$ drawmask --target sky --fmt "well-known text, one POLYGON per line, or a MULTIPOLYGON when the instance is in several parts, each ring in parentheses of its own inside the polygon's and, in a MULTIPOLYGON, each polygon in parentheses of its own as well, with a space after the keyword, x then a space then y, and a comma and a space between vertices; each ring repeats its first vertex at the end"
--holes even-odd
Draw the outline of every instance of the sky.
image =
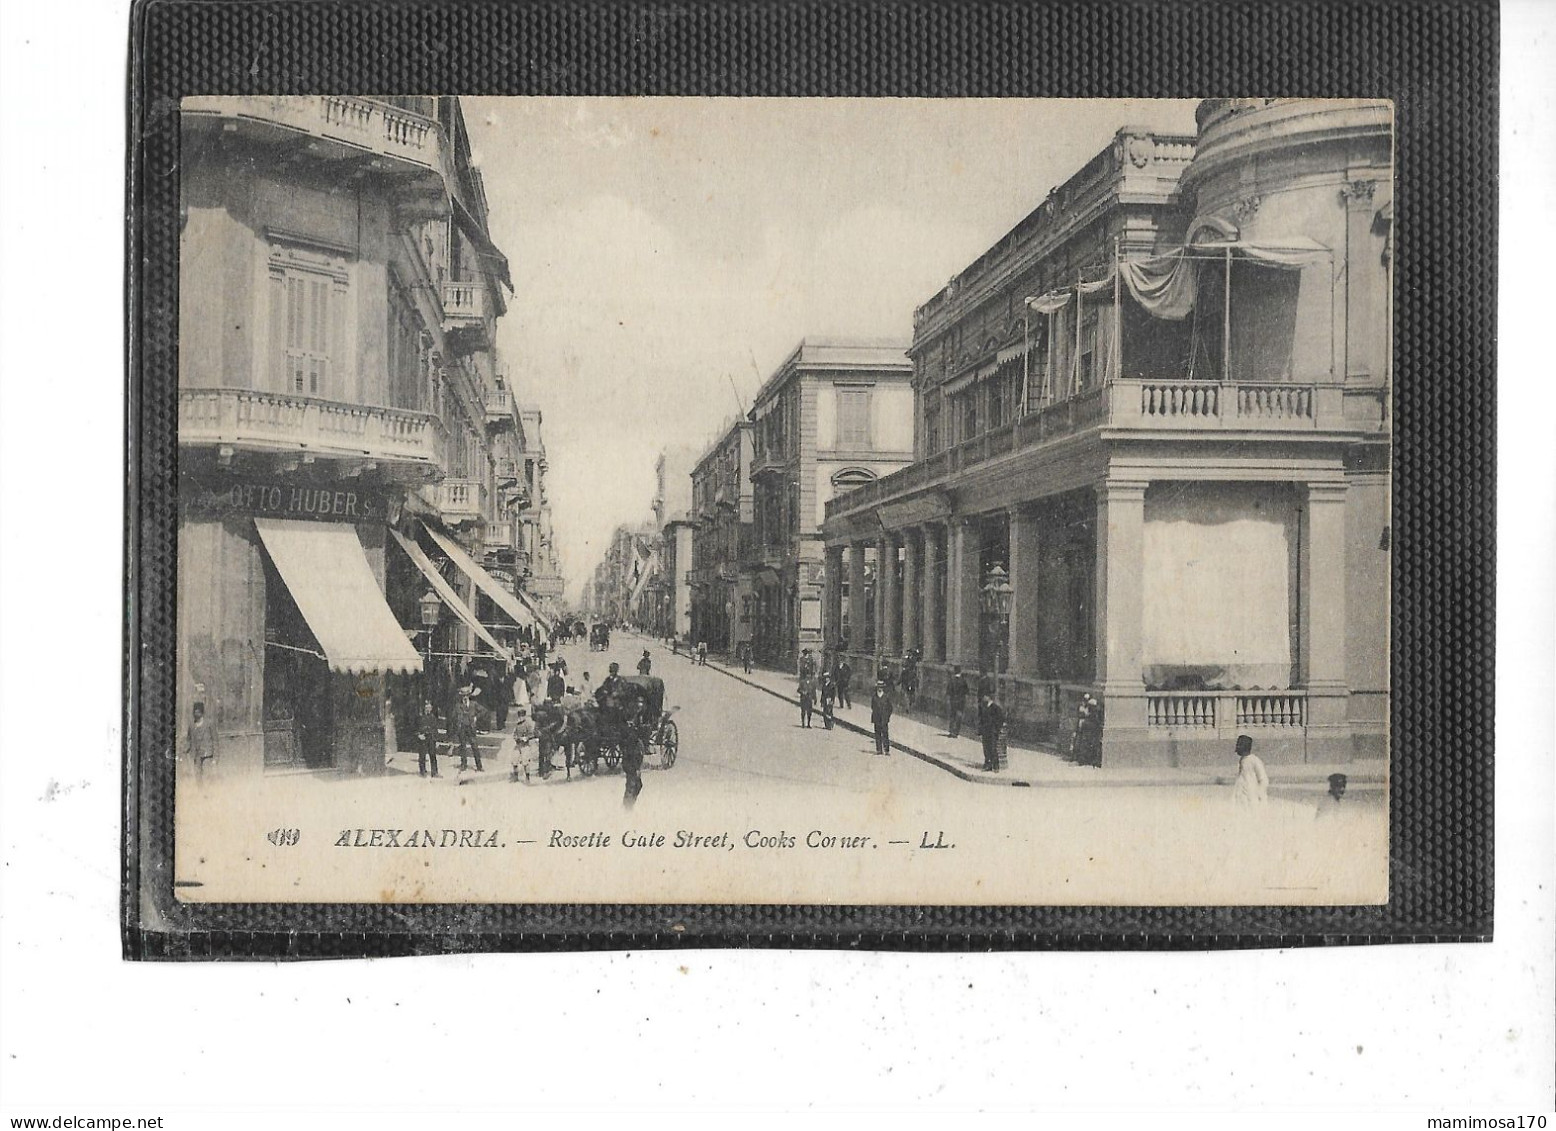
POLYGON ((911 340, 912 312, 1025 216, 1127 125, 1192 135, 1195 100, 1035 100, 528 98, 465 98, 474 159, 483 172, 493 239, 510 260, 515 288, 497 342, 519 398, 542 408, 553 519, 570 600, 575 598, 617 525, 649 519, 656 457, 665 446, 708 447, 803 337, 911 340))

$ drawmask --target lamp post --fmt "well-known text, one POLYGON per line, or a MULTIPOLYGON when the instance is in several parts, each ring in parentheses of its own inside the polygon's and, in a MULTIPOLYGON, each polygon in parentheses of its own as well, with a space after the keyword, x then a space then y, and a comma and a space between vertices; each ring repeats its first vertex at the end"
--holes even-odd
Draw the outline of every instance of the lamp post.
POLYGON ((995 620, 997 628, 994 670, 996 677, 1004 670, 1004 653, 1013 593, 1006 570, 996 562, 986 574, 980 592, 980 601, 984 612, 995 620))
POLYGON ((441 620, 443 609, 443 602, 430 588, 419 601, 421 621, 426 637, 426 643, 424 653, 424 677, 430 679, 430 675, 433 634, 441 620))

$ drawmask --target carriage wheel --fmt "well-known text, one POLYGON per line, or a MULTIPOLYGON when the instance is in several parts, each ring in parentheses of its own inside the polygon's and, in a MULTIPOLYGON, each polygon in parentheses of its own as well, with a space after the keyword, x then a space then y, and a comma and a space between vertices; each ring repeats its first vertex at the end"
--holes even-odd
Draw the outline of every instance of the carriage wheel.
POLYGON ((591 776, 597 772, 598 751, 592 747, 587 747, 577 752, 575 764, 581 775, 586 777, 591 776))
POLYGON ((661 767, 666 769, 672 768, 675 763, 679 747, 678 729, 675 723, 671 721, 667 721, 662 725, 657 743, 660 747, 661 767))
POLYGON ((618 744, 611 744, 605 748, 603 752, 606 768, 610 773, 619 770, 622 760, 622 747, 618 744))

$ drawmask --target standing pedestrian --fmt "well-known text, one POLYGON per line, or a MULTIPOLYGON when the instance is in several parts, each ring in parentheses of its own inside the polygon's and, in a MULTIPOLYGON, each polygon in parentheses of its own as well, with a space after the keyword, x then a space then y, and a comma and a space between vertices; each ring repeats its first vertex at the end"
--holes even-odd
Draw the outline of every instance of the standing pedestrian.
POLYGON ((846 656, 841 656, 836 667, 837 695, 838 704, 842 707, 852 708, 851 691, 851 683, 852 671, 851 666, 846 656))
POLYGON ((984 731, 984 721, 983 706, 986 700, 994 697, 996 693, 996 683, 995 678, 986 667, 980 666, 976 689, 978 708, 978 731, 980 738, 984 731))
POLYGON ((824 668, 820 679, 819 696, 824 728, 829 730, 833 729, 836 692, 836 681, 835 674, 830 669, 824 668))
POLYGON ((645 676, 650 674, 652 663, 649 651, 644 649, 642 655, 636 666, 638 673, 645 676))
POLYGON ((705 640, 699 640, 696 647, 697 662, 698 666, 706 666, 707 661, 708 649, 707 644, 705 640))
POLYGON ((804 648, 801 652, 798 668, 798 674, 803 679, 814 679, 816 672, 816 662, 811 648, 804 648))
POLYGON ((980 705, 980 714, 982 730, 981 735, 984 762, 982 769, 986 772, 996 772, 1002 768, 1002 734, 1005 724, 1005 712, 996 698, 988 694, 980 705))
POLYGON ((566 690, 566 682, 559 666, 554 665, 546 685, 546 699, 560 701, 566 690))
POLYGON ((916 707, 916 702, 919 690, 919 679, 918 656, 916 650, 908 650, 904 656, 902 667, 901 686, 906 697, 907 707, 912 712, 916 707))
POLYGON ((890 755, 890 722, 893 711, 893 704, 884 682, 878 680, 870 703, 871 717, 876 747, 875 754, 883 756, 890 755))
POLYGON ((1233 802, 1240 808, 1262 808, 1268 802, 1268 774, 1260 758, 1252 753, 1253 739, 1248 734, 1237 735, 1235 748, 1239 761, 1238 772, 1233 784, 1233 802))
POLYGON ((215 767, 215 754, 211 731, 205 712, 205 702, 196 700, 191 706, 191 719, 186 736, 186 754, 196 773, 196 778, 204 778, 207 772, 215 767))
POLYGON ((968 683, 959 665, 954 665, 947 686, 947 728, 948 736, 954 738, 959 736, 969 690, 968 683))
POLYGON ((876 667, 879 681, 884 682, 888 696, 895 705, 897 690, 897 676, 893 665, 887 660, 882 657, 877 659, 876 667))
POLYGON ((458 688, 458 697, 452 712, 451 723, 453 750, 460 758, 460 771, 469 770, 469 759, 473 757, 476 772, 484 772, 479 745, 476 739, 475 709, 472 700, 474 689, 469 683, 458 688))
POLYGON ((741 656, 742 660, 743 672, 748 675, 752 673, 753 665, 753 650, 749 641, 743 641, 740 645, 741 656))
POLYGON ((493 708, 496 719, 496 730, 505 731, 510 707, 513 701, 511 682, 508 678, 506 666, 502 661, 498 661, 498 666, 494 668, 488 684, 493 698, 493 708))
POLYGON ((418 771, 420 776, 428 776, 428 763, 430 762, 431 778, 440 778, 437 760, 437 743, 440 727, 440 722, 431 699, 424 699, 422 710, 416 721, 415 733, 418 759, 418 771))
POLYGON ((798 686, 798 698, 800 710, 802 728, 811 729, 815 700, 815 686, 813 678, 809 675, 801 674, 798 686))
POLYGON ((1349 779, 1345 773, 1333 773, 1328 776, 1329 789, 1318 805, 1315 816, 1319 820, 1331 819, 1340 816, 1344 810, 1343 800, 1349 779))

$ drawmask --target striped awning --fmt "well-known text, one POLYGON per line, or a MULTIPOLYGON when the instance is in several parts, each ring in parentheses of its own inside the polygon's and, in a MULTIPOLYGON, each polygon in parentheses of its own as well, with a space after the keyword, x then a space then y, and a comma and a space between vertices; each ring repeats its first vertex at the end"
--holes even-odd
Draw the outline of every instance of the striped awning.
POLYGON ((456 542, 425 523, 424 527, 437 545, 448 557, 518 625, 534 625, 549 632, 552 626, 549 618, 544 616, 525 594, 517 593, 505 586, 482 567, 456 542))

